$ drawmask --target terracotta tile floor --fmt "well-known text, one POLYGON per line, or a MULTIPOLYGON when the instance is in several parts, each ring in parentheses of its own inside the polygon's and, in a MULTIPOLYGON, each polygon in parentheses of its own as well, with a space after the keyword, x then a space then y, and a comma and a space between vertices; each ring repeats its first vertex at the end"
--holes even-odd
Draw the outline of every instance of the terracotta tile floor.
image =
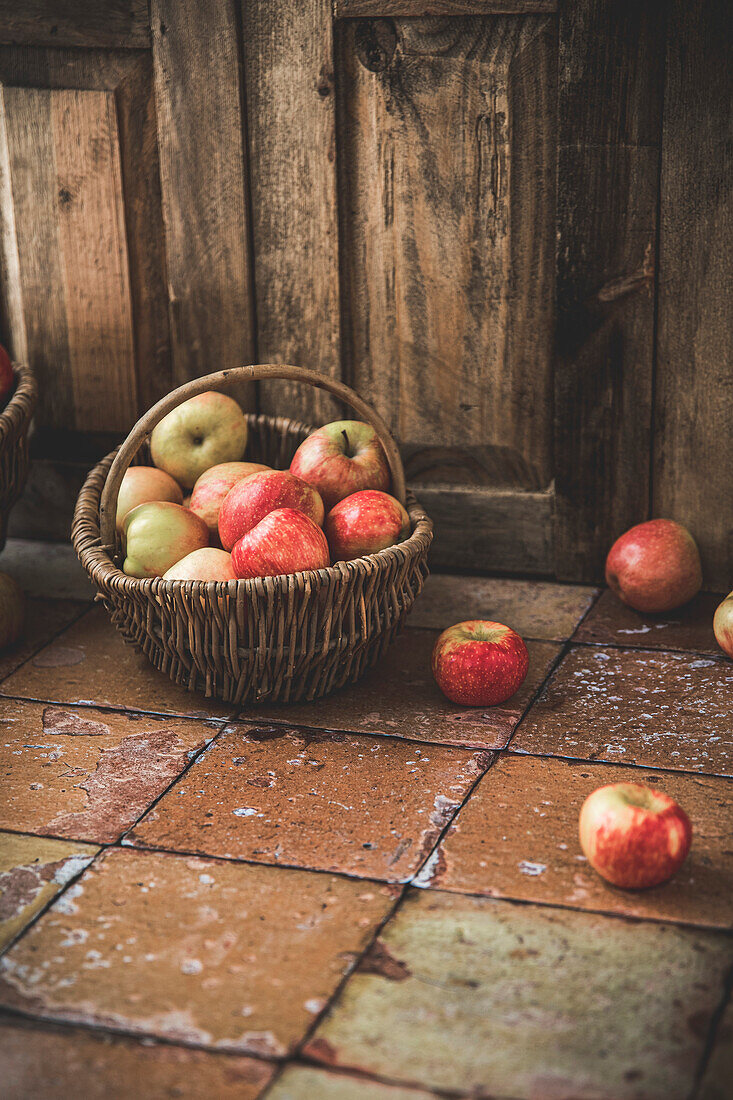
MULTIPOLYGON (((733 916, 733 665, 716 649, 709 624, 716 597, 704 596, 672 617, 643 619, 592 587, 482 578, 431 577, 403 636, 361 683, 316 704, 255 708, 241 714, 176 687, 121 642, 101 607, 89 608, 82 578, 59 548, 59 600, 34 583, 26 638, 18 650, 0 657, 0 936, 0 1088, 10 1098, 172 1096, 288 1100, 418 1100, 439 1095, 519 1100, 665 1100, 727 1097, 733 1053, 729 988, 733 916), (628 777, 666 790, 685 806, 694 824, 690 859, 670 884, 645 893, 610 888, 587 866, 577 843, 577 814, 584 797, 598 785, 628 777), (530 676, 517 696, 498 709, 455 708, 437 692, 429 672, 430 650, 441 627, 476 615, 508 622, 529 639, 530 676)), ((25 546, 13 550, 26 578, 35 576, 25 546)))

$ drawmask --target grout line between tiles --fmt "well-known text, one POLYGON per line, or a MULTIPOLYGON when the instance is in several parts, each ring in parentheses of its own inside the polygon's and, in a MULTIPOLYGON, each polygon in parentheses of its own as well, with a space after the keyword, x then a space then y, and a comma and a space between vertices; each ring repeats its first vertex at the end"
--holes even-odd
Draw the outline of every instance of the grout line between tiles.
POLYGON ((121 714, 143 715, 168 720, 178 719, 208 723, 212 725, 232 721, 231 715, 221 716, 214 716, 203 714, 193 714, 180 711, 172 711, 152 710, 141 707, 133 707, 103 702, 98 702, 87 700, 76 700, 72 701, 4 693, 0 683, 0 699, 18 702, 29 702, 56 706, 77 707, 121 714))
POLYGON ((655 648, 649 647, 624 645, 618 642, 608 641, 584 641, 571 638, 569 644, 571 648, 584 649, 611 649, 633 654, 642 653, 657 655, 671 654, 693 658, 710 658, 723 664, 728 660, 722 651, 684 649, 676 648, 671 646, 655 648))
MULTIPOLYGON (((364 1069, 357 1069, 353 1067, 327 1064, 308 1057, 307 1055, 300 1055, 292 1058, 281 1067, 276 1075, 257 1099, 263 1100, 279 1078, 291 1066, 313 1069, 317 1067, 325 1076, 344 1077, 354 1081, 372 1082, 388 1086, 411 1090, 418 1090, 429 1095, 452 1100, 475 1100, 476 1092, 444 1088, 418 1081, 391 1077, 364 1069)), ((520 1100, 520 1098, 504 1096, 500 1100, 520 1100)))
MULTIPOLYGON (((67 621, 50 637, 38 645, 17 667, 12 670, 5 676, 0 679, 0 695, 2 695, 2 684, 6 682, 9 678, 19 672, 44 649, 55 642, 64 632, 80 621, 83 616, 89 613, 93 608, 93 603, 88 606, 84 606, 75 613, 71 619, 67 621)), ((68 601, 73 603, 82 602, 73 599, 68 601)))
POLYGON ((695 1100, 703 1083, 705 1073, 716 1045, 719 1030, 724 1014, 733 994, 733 964, 724 977, 723 990, 720 1000, 711 1018, 710 1024, 707 1032, 703 1049, 695 1074, 694 1083, 687 1100, 695 1100))
POLYGON ((537 752, 521 749, 514 749, 508 746, 500 750, 495 750, 499 755, 520 758, 527 757, 535 759, 561 760, 591 766, 633 768, 651 772, 657 771, 672 775, 729 780, 733 779, 731 774, 707 771, 699 771, 687 768, 680 768, 662 764, 660 765, 646 764, 633 761, 602 759, 595 757, 565 755, 558 752, 537 752))

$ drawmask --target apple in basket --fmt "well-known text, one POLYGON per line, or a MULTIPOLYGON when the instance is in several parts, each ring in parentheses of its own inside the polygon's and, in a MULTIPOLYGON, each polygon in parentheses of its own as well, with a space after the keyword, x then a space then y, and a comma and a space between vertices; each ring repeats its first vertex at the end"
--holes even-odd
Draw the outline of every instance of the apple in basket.
POLYGON ((459 623, 444 631, 436 641, 432 655, 432 671, 438 686, 451 701, 464 706, 493 706, 503 703, 515 693, 524 681, 528 670, 528 653, 522 638, 510 628, 497 622, 474 620, 459 623))
POLYGON ((202 473, 195 483, 191 495, 189 507, 207 523, 212 541, 218 541, 218 519, 221 506, 225 497, 235 484, 252 474, 269 469, 266 465, 252 462, 229 462, 216 465, 202 473))
POLYGON ((195 581, 193 580, 224 582, 236 579, 232 564, 231 555, 226 551, 212 547, 204 547, 193 551, 177 562, 163 574, 163 580, 170 580, 195 581))
POLYGON ((208 546, 209 540, 208 529, 204 521, 188 509, 172 502, 148 502, 137 506, 125 517, 123 534, 126 544, 126 555, 122 569, 127 575, 139 578, 162 576, 169 569, 192 551, 208 546))
POLYGON ((308 436, 299 447, 290 465, 290 472, 312 485, 322 498, 327 511, 344 498, 362 489, 388 490, 392 482, 385 452, 375 430, 368 424, 360 421, 344 420, 325 425, 308 436))
POLYGON ((237 483, 226 496, 219 512, 219 534, 222 546, 230 551, 239 539, 258 524, 267 514, 277 509, 294 509, 304 514, 316 525, 322 526, 324 518, 324 507, 320 496, 316 490, 299 478, 286 471, 265 470, 237 483))
POLYGON ((0 346, 0 408, 3 405, 13 389, 14 381, 14 375, 10 358, 4 347, 0 346))
POLYGON ((713 626, 716 639, 720 647, 729 657, 733 658, 733 591, 721 603, 716 610, 714 617, 713 626))
POLYGON ((183 493, 177 482, 166 472, 155 467, 147 466, 137 466, 128 468, 124 475, 120 486, 117 503, 116 520, 117 531, 121 533, 126 515, 140 504, 153 501, 166 501, 181 505, 183 501, 183 493))
POLYGON ((685 527, 671 520, 656 519, 633 526, 615 542, 607 557, 605 573, 608 585, 622 601, 636 610, 649 613, 669 611, 691 600, 701 588, 702 576, 699 552, 693 537, 685 527))
POLYGON ((167 414, 153 429, 150 442, 151 457, 155 465, 168 473, 185 488, 192 488, 202 472, 217 464, 240 460, 244 453, 248 436, 247 421, 238 403, 229 396, 212 390, 192 397, 167 414))
POLYGON ((240 578, 273 576, 328 567, 330 561, 327 540, 322 530, 304 513, 292 508, 279 508, 270 512, 238 540, 232 551, 232 562, 235 574, 240 578))
POLYGON ((376 490, 363 490, 352 494, 337 503, 326 516, 325 529, 333 561, 345 561, 376 552, 404 540, 410 533, 410 521, 406 509, 392 495, 376 490))

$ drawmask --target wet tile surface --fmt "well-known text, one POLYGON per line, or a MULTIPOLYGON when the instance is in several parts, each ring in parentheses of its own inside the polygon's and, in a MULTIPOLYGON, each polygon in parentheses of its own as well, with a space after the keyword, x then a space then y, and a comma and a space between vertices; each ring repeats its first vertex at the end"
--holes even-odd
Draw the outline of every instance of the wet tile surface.
POLYGON ((631 922, 585 913, 548 909, 431 891, 414 891, 383 932, 369 963, 351 976, 334 1008, 307 1047, 308 1054, 330 1064, 366 1069, 390 1079, 526 1100, 582 1097, 586 1100, 681 1100, 689 1094, 712 1015, 721 998, 723 975, 733 956, 733 944, 727 935, 669 925, 631 922))
POLYGON ((579 642, 606 645, 613 644, 623 647, 662 650, 680 650, 721 655, 712 627, 714 612, 724 596, 703 592, 686 606, 663 615, 644 615, 627 606, 611 592, 606 590, 580 625, 573 640, 579 642))
POLYGON ((733 1077, 733 1000, 729 998, 728 1003, 718 1026, 714 1045, 702 1079, 701 1086, 697 1095, 697 1100, 730 1100, 733 1077))
POLYGON ((578 647, 567 654, 512 740, 511 750, 706 772, 725 775, 733 774, 733 663, 724 659, 673 653, 578 647))
POLYGON ((8 945, 64 886, 90 863, 99 850, 96 846, 35 837, 19 834, 0 832, 0 950, 4 950, 8 945))
POLYGON ((3 699, 0 723, 0 773, 4 797, 0 802, 0 827, 109 843, 115 841, 189 764, 192 755, 213 738, 221 725, 175 718, 162 719, 147 715, 3 699))
POLYGON ((268 1093, 268 1100, 425 1100, 437 1094, 410 1087, 401 1087, 305 1066, 294 1065, 287 1068, 268 1093))
POLYGON ((0 653, 0 682, 6 678, 52 639, 82 613, 88 605, 79 601, 67 600, 52 600, 37 598, 26 598, 26 617, 23 635, 18 644, 0 653))
POLYGON ((458 707, 444 697, 433 680, 431 669, 431 653, 438 632, 407 629, 395 642, 376 667, 368 672, 358 684, 344 688, 327 698, 310 703, 252 708, 241 714, 241 718, 270 720, 317 728, 374 733, 439 743, 494 749, 504 747, 560 650, 559 644, 547 642, 529 642, 528 647, 530 663, 527 679, 517 693, 502 706, 487 709, 458 707))
POLYGON ((442 630, 460 621, 479 618, 505 623, 525 638, 561 641, 568 639, 599 593, 597 588, 501 578, 465 577, 431 574, 408 619, 409 626, 442 630))
POLYGON ((255 1100, 272 1077, 273 1067, 264 1062, 243 1056, 218 1054, 74 1029, 57 1029, 7 1022, 0 1025, 0 1061, 3 1067, 3 1095, 6 1100, 62 1100, 140 1100, 144 1097, 183 1100, 255 1100))
POLYGON ((0 685, 0 694, 68 703, 82 703, 199 717, 225 717, 232 713, 232 708, 186 690, 155 669, 145 657, 126 644, 111 624, 104 608, 96 606, 0 685))
POLYGON ((723 928, 733 926, 733 779, 643 771, 635 768, 577 763, 560 760, 505 756, 497 761, 481 782, 467 805, 461 810, 439 850, 419 879, 421 885, 494 896, 528 900, 723 928), (587 863, 578 840, 578 815, 585 798, 598 787, 614 782, 641 782, 671 795, 687 812, 693 824, 693 844, 689 857, 676 876, 665 885, 646 891, 622 891, 604 882, 587 863))
POLYGON ((392 881, 403 881, 418 869, 440 834, 491 759, 490 754, 389 739, 271 726, 235 725, 228 730, 135 829, 130 838, 152 846, 335 871, 392 881))
POLYGON ((245 1053, 281 1057, 300 1039, 393 903, 393 890, 387 886, 313 873, 114 848, 103 855, 2 959, 0 1004, 35 1016, 101 1025, 245 1053))

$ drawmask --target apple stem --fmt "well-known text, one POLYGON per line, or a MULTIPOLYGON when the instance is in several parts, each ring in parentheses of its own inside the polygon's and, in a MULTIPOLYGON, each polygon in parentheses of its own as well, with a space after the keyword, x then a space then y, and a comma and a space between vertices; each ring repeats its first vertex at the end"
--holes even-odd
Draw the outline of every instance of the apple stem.
POLYGON ((344 438, 346 446, 346 453, 347 457, 350 457, 349 450, 350 452, 350 443, 348 435, 346 430, 342 428, 342 434, 344 438))

